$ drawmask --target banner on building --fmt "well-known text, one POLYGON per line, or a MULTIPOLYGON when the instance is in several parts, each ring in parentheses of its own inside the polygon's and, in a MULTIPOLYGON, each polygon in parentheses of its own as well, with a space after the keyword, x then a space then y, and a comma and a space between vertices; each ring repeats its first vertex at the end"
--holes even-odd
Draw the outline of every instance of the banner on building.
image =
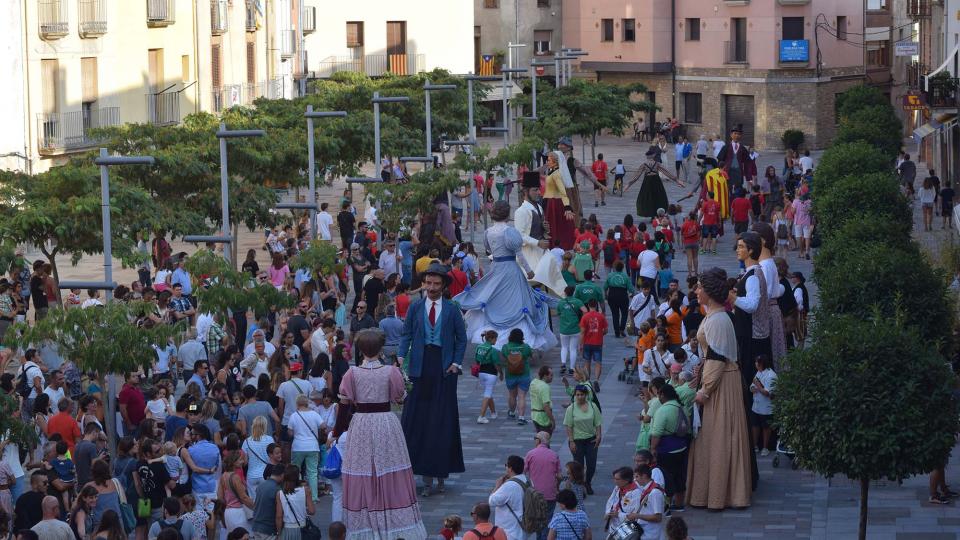
POLYGON ((896 42, 894 54, 898 57, 907 56, 919 56, 919 42, 909 42, 905 41, 903 42, 896 42))
POLYGON ((490 76, 494 75, 495 58, 494 55, 481 55, 480 62, 480 66, 479 75, 484 76, 490 76))

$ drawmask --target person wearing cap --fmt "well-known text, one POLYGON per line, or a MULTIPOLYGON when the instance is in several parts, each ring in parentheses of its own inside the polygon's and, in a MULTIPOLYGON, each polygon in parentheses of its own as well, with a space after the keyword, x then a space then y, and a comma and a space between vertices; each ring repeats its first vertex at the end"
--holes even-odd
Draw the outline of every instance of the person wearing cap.
POLYGON ((726 171, 730 188, 743 187, 744 182, 751 182, 750 169, 751 160, 750 154, 745 145, 741 143, 742 131, 741 127, 737 126, 730 130, 730 142, 721 149, 717 157, 720 168, 726 171))
POLYGON ((396 242, 391 239, 384 240, 383 249, 379 256, 379 266, 383 271, 386 276, 400 273, 400 266, 401 256, 396 249, 396 242))
POLYGON ((467 343, 466 326, 459 306, 441 296, 449 282, 448 267, 434 262, 423 273, 422 280, 425 297, 413 303, 408 310, 398 350, 398 361, 404 368, 412 382, 412 389, 404 405, 401 422, 414 474, 424 476, 424 495, 429 496, 435 478, 439 478, 439 489, 443 490, 443 480, 451 474, 465 471, 459 425, 459 417, 456 388, 467 343))
MULTIPOLYGON (((547 515, 552 516, 555 509, 559 483, 561 478, 560 469, 560 458, 556 451, 550 448, 551 433, 545 431, 539 431, 534 436, 535 446, 524 455, 524 472, 534 488, 542 494, 547 504, 547 515)), ((537 538, 541 540, 546 538, 547 527, 537 533, 537 538)))
POLYGON ((635 176, 624 188, 624 193, 642 177, 642 181, 636 201, 637 214, 641 217, 652 218, 657 216, 657 209, 668 207, 669 203, 661 176, 662 175, 675 182, 681 187, 686 187, 682 182, 660 163, 657 162, 658 151, 652 145, 645 154, 646 160, 639 168, 635 176))

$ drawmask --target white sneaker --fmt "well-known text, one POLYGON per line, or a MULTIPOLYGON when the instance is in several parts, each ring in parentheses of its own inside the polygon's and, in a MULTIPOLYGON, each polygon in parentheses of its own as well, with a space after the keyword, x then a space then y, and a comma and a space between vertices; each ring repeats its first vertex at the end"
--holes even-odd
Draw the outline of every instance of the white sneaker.
POLYGON ((477 423, 480 424, 488 424, 489 422, 490 421, 486 418, 482 416, 480 416, 479 418, 478 416, 477 423))
POLYGON ((490 414, 489 419, 493 420, 498 418, 498 414, 494 412, 490 414))
POLYGON ((761 457, 765 457, 769 456, 770 452, 768 449, 764 448, 761 452, 760 455, 761 457))

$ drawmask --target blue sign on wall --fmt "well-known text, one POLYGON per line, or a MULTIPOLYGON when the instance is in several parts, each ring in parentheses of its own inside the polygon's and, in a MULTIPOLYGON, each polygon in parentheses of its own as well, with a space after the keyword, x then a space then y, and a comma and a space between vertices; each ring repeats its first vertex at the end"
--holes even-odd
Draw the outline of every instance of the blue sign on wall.
POLYGON ((809 62, 809 40, 781 40, 779 43, 779 62, 809 62))

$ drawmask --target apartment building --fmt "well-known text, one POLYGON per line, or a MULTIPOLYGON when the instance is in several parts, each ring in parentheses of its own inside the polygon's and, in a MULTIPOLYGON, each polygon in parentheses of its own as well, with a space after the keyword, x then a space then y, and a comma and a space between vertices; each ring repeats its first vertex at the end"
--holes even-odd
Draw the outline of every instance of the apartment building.
POLYGON ((923 161, 942 178, 955 180, 960 167, 960 126, 957 121, 960 110, 960 22, 960 0, 904 0, 902 8, 905 15, 913 21, 912 34, 918 45, 917 55, 901 69, 894 72, 893 78, 906 80, 904 95, 894 99, 894 106, 903 110, 905 124, 919 144, 919 156, 914 157, 919 161, 923 161))
POLYGON ((518 67, 528 67, 534 58, 551 56, 562 48, 563 0, 474 0, 474 73, 481 73, 481 58, 485 55, 493 56, 496 69, 502 65, 509 64, 518 67))
POLYGON ((186 115, 201 111, 216 112, 227 106, 249 103, 261 94, 279 97, 274 79, 280 70, 269 65, 271 42, 268 38, 267 3, 262 0, 12 0, 0 6, 0 50, 13 62, 10 82, 4 87, 0 110, 14 127, 0 133, 0 167, 37 173, 64 161, 69 154, 96 146, 91 129, 130 123, 178 124, 186 115))
POLYGON ((467 73, 473 70, 472 58, 474 25, 473 0, 457 0, 398 2, 394 0, 365 0, 361 2, 331 2, 322 4, 322 30, 308 35, 304 38, 305 50, 310 54, 307 63, 311 77, 326 78, 340 71, 360 72, 375 77, 390 73, 404 75, 442 68, 454 73, 467 73))
POLYGON ((588 51, 578 68, 609 82, 642 82, 649 90, 647 97, 662 109, 647 116, 648 126, 668 117, 678 117, 690 137, 726 133, 736 125, 742 128, 745 141, 761 149, 780 149, 782 132, 789 128, 804 130, 807 145, 815 149, 829 144, 836 130, 835 95, 864 81, 864 6, 862 0, 692 0, 564 0, 564 45, 588 51))

